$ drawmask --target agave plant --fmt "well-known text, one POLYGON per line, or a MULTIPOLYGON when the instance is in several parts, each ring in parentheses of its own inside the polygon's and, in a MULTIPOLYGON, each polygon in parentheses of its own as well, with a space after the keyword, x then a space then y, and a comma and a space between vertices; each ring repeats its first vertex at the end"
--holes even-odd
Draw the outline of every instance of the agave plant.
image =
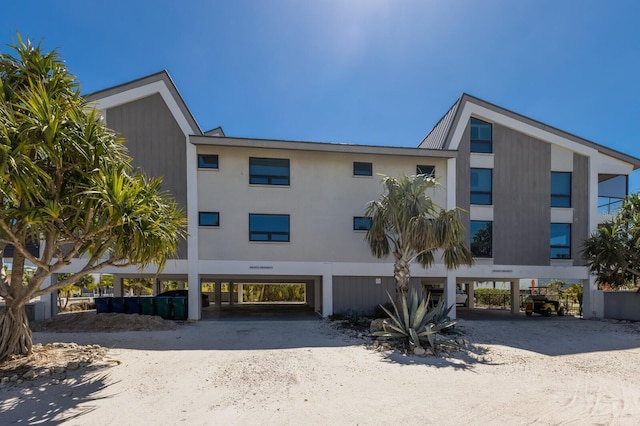
POLYGON ((380 307, 386 312, 391 321, 385 324, 383 331, 377 331, 372 334, 382 340, 397 339, 408 341, 410 347, 415 348, 427 344, 436 355, 441 344, 456 344, 450 341, 442 341, 437 338, 438 333, 453 332, 453 327, 458 321, 449 317, 448 315, 453 305, 446 308, 444 302, 444 298, 441 298, 437 305, 430 309, 430 295, 418 295, 418 291, 414 287, 408 294, 402 294, 399 299, 400 310, 392 297, 387 293, 393 307, 393 312, 381 305, 380 307))

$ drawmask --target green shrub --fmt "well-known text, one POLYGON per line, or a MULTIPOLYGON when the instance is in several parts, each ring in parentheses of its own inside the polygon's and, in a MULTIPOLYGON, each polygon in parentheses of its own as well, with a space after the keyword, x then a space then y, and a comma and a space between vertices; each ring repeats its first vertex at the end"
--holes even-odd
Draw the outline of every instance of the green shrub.
POLYGON ((474 290, 475 303, 478 305, 493 305, 506 306, 506 307, 511 305, 510 290, 497 289, 491 288, 480 288, 474 290))

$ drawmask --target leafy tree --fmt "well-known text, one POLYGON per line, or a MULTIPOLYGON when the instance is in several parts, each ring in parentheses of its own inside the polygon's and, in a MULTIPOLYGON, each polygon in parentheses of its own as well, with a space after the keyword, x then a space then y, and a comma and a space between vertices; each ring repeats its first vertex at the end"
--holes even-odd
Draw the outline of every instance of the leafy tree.
POLYGON ((373 254, 379 258, 387 257, 391 251, 394 258, 394 275, 399 294, 406 295, 409 287, 410 273, 410 264, 415 260, 425 268, 435 263, 434 252, 440 248, 445 265, 450 270, 462 265, 472 265, 473 257, 465 240, 465 229, 461 220, 458 209, 445 210, 433 202, 425 191, 438 185, 434 178, 422 175, 412 176, 401 175, 398 179, 384 175, 382 181, 385 191, 379 199, 369 203, 366 210, 366 215, 371 218, 371 226, 366 235, 366 240, 373 254))
POLYGON ((623 201, 621 207, 613 219, 600 225, 597 230, 584 242, 583 256, 587 260, 590 270, 596 277, 597 283, 601 285, 607 284, 613 288, 623 287, 631 283, 636 283, 640 275, 640 196, 635 192, 626 197, 623 201))
MULTIPOLYGON (((83 288, 87 288, 93 284, 94 280, 92 275, 86 275, 76 282, 65 286, 58 289, 58 293, 57 300, 59 310, 64 310, 68 307, 69 298, 73 296, 73 294, 79 291, 81 292, 83 288)), ((68 278, 71 274, 59 274, 57 279, 64 279, 68 278)))
POLYGON ((154 278, 129 278, 123 280, 123 286, 124 288, 132 290, 133 294, 137 296, 144 295, 149 295, 153 293, 154 278))
POLYGON ((175 254, 180 240, 186 236, 186 219, 172 198, 160 189, 161 180, 146 178, 140 171, 133 169, 123 141, 102 124, 98 112, 88 106, 80 95, 78 83, 55 51, 44 53, 41 47, 23 39, 18 35, 16 44, 8 54, 0 54, 0 204, 0 252, 13 245, 12 273, 10 279, 0 267, 0 294, 6 305, 0 312, 0 362, 12 354, 27 354, 31 351, 32 339, 24 308, 26 301, 78 282, 84 277, 107 266, 122 267, 134 264, 162 268, 167 258, 175 254), (47 287, 42 287, 47 277, 72 263, 78 266, 78 272, 47 287), (29 263, 36 269, 26 283, 22 282, 23 272, 29 263), (35 241, 39 243, 38 256, 28 250, 35 241))

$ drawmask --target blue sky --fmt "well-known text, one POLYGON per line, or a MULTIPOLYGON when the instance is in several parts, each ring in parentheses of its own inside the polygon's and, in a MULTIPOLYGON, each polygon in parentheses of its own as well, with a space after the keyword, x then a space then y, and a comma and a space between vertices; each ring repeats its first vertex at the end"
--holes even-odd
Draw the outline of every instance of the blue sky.
MULTIPOLYGON (((28 0, 4 4, 0 20, 0 45, 13 44, 16 32, 42 42, 46 49, 56 48, 82 83, 83 92, 88 93, 167 69, 203 131, 220 126, 231 136, 415 147, 463 91, 621 152, 640 157, 640 143, 635 127, 640 109, 640 57, 638 53, 640 2, 631 0, 603 1, 535 0, 439 0, 312 0, 146 1, 28 0)), ((640 177, 635 173, 630 182, 631 191, 640 188, 640 177)))

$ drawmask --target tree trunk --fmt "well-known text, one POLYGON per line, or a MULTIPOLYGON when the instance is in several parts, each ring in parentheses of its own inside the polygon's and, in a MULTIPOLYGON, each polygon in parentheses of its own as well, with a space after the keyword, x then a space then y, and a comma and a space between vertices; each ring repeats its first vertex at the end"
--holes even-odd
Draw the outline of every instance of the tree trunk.
POLYGON ((24 302, 20 303, 11 302, 7 301, 7 305, 0 312, 0 363, 12 355, 27 355, 31 353, 32 347, 32 334, 28 324, 28 321, 24 307, 24 302))
POLYGON ((409 262, 405 259, 402 256, 399 252, 393 252, 395 259, 394 268, 394 276, 396 283, 396 289, 398 293, 398 298, 408 293, 410 277, 410 273, 409 262))

